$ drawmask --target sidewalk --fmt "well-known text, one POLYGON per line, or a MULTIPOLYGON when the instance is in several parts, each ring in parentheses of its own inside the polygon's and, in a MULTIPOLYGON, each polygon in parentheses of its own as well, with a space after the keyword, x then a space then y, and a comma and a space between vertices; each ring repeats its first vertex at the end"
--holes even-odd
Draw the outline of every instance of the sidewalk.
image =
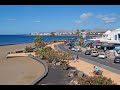
MULTIPOLYGON (((74 63, 74 62, 72 59, 69 63, 70 66, 74 67, 79 70, 82 71, 89 76, 93 76, 92 70, 94 65, 86 62, 82 60, 77 60, 79 61, 74 63)), ((111 78, 113 81, 119 85, 120 85, 120 75, 107 70, 99 67, 99 69, 103 71, 103 76, 108 77, 106 78, 111 78)), ((98 67, 98 66, 97 65, 97 67, 98 67)))
MULTIPOLYGON (((94 76, 93 75, 91 71, 92 70, 94 65, 100 68, 100 70, 104 71, 103 72, 103 76, 108 77, 106 78, 111 78, 113 81, 119 85, 120 85, 120 75, 113 72, 112 71, 116 71, 114 72, 120 71, 111 67, 106 66, 102 64, 92 61, 86 60, 88 59, 80 58, 82 60, 77 61, 79 62, 74 63, 74 60, 71 60, 70 63, 71 66, 76 67, 76 69, 77 69, 84 72, 86 74, 90 76, 94 76), (106 68, 107 68, 111 70, 111 71, 105 69, 106 68)), ((82 50, 85 50, 85 48, 82 48, 82 50)))

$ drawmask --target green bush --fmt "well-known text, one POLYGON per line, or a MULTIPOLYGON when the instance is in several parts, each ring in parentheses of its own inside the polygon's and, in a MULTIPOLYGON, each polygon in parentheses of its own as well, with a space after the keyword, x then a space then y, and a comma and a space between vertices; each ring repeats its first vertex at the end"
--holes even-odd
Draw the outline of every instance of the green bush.
POLYGON ((38 58, 39 56, 41 59, 46 55, 45 48, 38 48, 36 54, 37 56, 38 54, 38 58))
POLYGON ((80 78, 78 81, 78 83, 81 85, 117 85, 109 78, 108 78, 101 76, 96 76, 92 77, 86 76, 88 77, 80 78))
POLYGON ((26 46, 25 48, 25 52, 33 52, 33 48, 30 46, 31 47, 26 46))
POLYGON ((39 55, 37 56, 41 58, 45 57, 49 62, 53 62, 51 61, 56 60, 56 62, 58 62, 62 60, 67 60, 71 59, 71 54, 69 53, 61 53, 63 52, 53 50, 51 47, 40 47, 42 48, 38 48, 36 54, 37 55, 39 55))
POLYGON ((42 38, 43 38, 40 34, 38 37, 37 35, 34 39, 34 43, 39 42, 43 42, 42 38))
POLYGON ((52 50, 46 53, 48 61, 51 62, 54 60, 58 61, 56 62, 61 61, 61 57, 59 52, 52 50))
POLYGON ((35 37, 34 41, 36 48, 46 47, 44 46, 46 45, 43 40, 43 36, 40 35, 40 36, 35 37))
POLYGON ((36 56, 37 54, 39 58, 40 56, 41 59, 47 58, 48 54, 51 52, 52 48, 50 47, 41 47, 43 48, 38 48, 36 52, 36 56), (44 57, 45 58, 43 58, 43 57, 44 57))

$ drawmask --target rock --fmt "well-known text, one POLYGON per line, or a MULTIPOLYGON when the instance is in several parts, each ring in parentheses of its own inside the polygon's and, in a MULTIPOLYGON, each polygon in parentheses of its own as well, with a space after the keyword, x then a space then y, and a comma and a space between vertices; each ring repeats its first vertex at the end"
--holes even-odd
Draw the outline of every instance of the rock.
POLYGON ((62 66, 63 70, 68 70, 68 66, 62 66))
POLYGON ((40 84, 43 85, 48 85, 46 84, 40 84))
POLYGON ((56 60, 54 60, 53 59, 52 64, 56 64, 56 60))
POLYGON ((23 54, 24 53, 27 51, 23 50, 23 54))
POLYGON ((78 78, 82 78, 84 76, 84 72, 80 71, 79 70, 77 74, 78 78))
POLYGON ((75 70, 71 69, 68 74, 69 77, 72 77, 76 75, 78 73, 76 71, 78 70, 75 70))
POLYGON ((29 57, 33 57, 33 55, 32 54, 28 54, 29 57))
POLYGON ((74 80, 76 81, 73 81, 74 86, 75 85, 79 85, 78 82, 78 80, 74 80))
POLYGON ((6 53, 8 54, 12 53, 10 52, 6 53))
POLYGON ((61 65, 61 62, 57 62, 56 65, 61 65))
POLYGON ((74 85, 73 80, 71 80, 69 84, 70 85, 74 85))
POLYGON ((69 85, 79 85, 78 80, 79 79, 75 78, 74 79, 70 81, 69 85))

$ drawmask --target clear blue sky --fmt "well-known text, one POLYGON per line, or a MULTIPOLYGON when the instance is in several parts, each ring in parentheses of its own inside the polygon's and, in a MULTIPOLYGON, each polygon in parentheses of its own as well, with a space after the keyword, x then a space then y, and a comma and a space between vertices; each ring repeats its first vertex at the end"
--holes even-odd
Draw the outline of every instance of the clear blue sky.
POLYGON ((76 30, 77 28, 80 29, 84 29, 105 28, 119 28, 120 26, 120 5, 0 5, 0 35, 3 34, 25 34, 33 32, 48 32, 60 30, 76 30))

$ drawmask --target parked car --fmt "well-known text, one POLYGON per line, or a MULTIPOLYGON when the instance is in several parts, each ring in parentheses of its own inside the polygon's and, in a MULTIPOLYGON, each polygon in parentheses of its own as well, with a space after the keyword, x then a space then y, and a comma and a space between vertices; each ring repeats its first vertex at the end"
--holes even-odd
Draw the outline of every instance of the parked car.
POLYGON ((97 51, 92 51, 91 54, 92 57, 97 57, 99 55, 97 51))
POLYGON ((120 56, 117 56, 116 58, 115 56, 114 63, 120 63, 120 56))
POLYGON ((83 51, 79 48, 75 48, 74 51, 76 52, 80 52, 83 51))
POLYGON ((118 50, 117 53, 120 54, 120 50, 118 50))
POLYGON ((74 47, 74 46, 70 46, 69 49, 75 48, 74 47))
POLYGON ((91 50, 86 50, 85 53, 85 55, 91 55, 91 50))
POLYGON ((70 43, 66 43, 66 46, 69 46, 70 43))
POLYGON ((108 57, 107 56, 105 53, 100 53, 98 56, 98 58, 104 59, 108 57))
POLYGON ((74 46, 72 49, 71 47, 71 51, 75 51, 75 50, 74 46))

